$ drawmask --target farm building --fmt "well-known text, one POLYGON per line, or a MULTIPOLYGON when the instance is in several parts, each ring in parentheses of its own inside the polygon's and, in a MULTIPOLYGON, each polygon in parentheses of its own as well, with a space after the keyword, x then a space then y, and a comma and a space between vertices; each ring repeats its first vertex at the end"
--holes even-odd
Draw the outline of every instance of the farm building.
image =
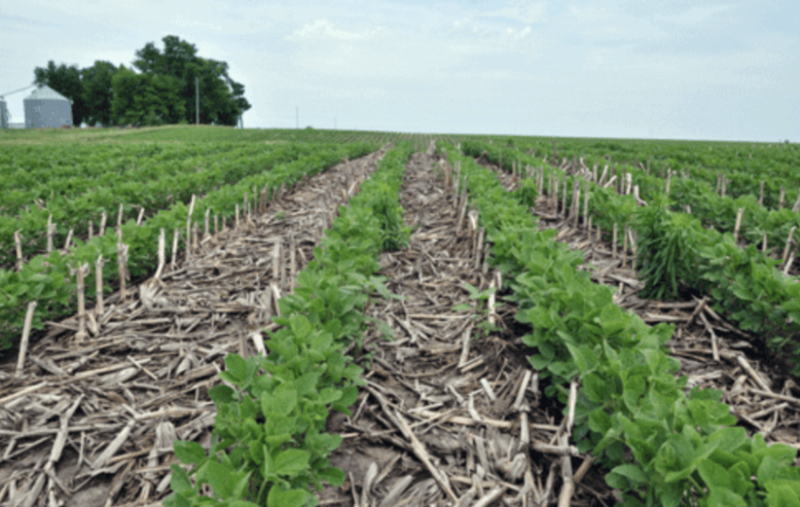
POLYGON ((0 100, 0 128, 9 128, 9 118, 8 109, 7 105, 5 101, 0 100))
POLYGON ((25 123, 25 128, 42 128, 46 127, 57 128, 64 126, 73 126, 71 106, 71 102, 66 98, 48 86, 41 86, 32 92, 28 97, 24 99, 25 123))

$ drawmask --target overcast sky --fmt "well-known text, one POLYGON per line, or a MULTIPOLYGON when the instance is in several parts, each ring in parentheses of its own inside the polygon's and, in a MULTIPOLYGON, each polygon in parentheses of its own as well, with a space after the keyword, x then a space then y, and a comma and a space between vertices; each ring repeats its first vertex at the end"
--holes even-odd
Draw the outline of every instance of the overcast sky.
MULTIPOLYGON (((512 1, 472 0, 441 2, 414 0, 326 1, 294 0, 290 2, 141 0, 134 2, 11 0, 0 2, 0 94, 31 84, 34 68, 51 60, 85 67, 100 59, 130 66, 136 49, 174 34, 196 45, 200 56, 228 61, 232 79, 243 83, 252 108, 244 116, 245 127, 295 127, 295 107, 299 107, 300 126, 369 130, 571 136, 791 141, 800 141, 800 3, 795 0, 724 1, 684 0, 512 1)), ((24 93, 7 97, 13 121, 22 121, 24 93)))

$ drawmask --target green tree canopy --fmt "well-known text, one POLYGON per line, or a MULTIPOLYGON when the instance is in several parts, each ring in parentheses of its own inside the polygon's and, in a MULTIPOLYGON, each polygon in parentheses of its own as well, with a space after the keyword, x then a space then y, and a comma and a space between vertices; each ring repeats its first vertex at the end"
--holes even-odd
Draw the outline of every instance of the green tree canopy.
POLYGON ((84 91, 83 99, 86 106, 86 113, 85 122, 93 126, 99 123, 105 127, 112 126, 112 113, 113 91, 112 79, 118 68, 113 64, 106 61, 96 61, 92 67, 84 68, 82 72, 84 91))
POLYGON ((39 85, 46 85, 72 101, 72 109, 73 125, 79 126, 83 121, 87 111, 84 99, 84 87, 81 78, 81 71, 77 65, 68 66, 63 63, 57 67, 51 59, 45 67, 36 67, 34 71, 35 77, 34 84, 39 85))
POLYGON ((184 118, 185 112, 183 103, 179 96, 180 82, 177 78, 168 75, 150 74, 138 74, 122 66, 113 75, 112 82, 114 97, 111 113, 113 121, 118 124, 131 124, 136 126, 174 124, 181 122, 184 118))
POLYGON ((137 57, 133 64, 143 74, 171 76, 181 83, 179 94, 184 105, 184 118, 187 122, 194 123, 196 114, 195 79, 199 80, 200 98, 200 122, 205 124, 236 125, 239 116, 251 107, 249 103, 244 97, 244 86, 232 80, 228 73, 228 63, 199 57, 195 46, 173 35, 163 37, 164 49, 162 53, 151 41, 135 53, 137 57))
POLYGON ((236 126, 240 115, 251 107, 244 95, 244 86, 230 79, 227 62, 198 57, 196 46, 173 35, 163 37, 163 52, 151 41, 135 53, 136 59, 132 64, 139 72, 104 61, 95 61, 94 65, 81 70, 77 65, 56 64, 50 60, 47 66, 35 68, 35 84, 49 86, 72 101, 73 124, 77 126, 83 122, 108 126, 117 123, 143 125, 185 122, 194 123, 196 114, 195 79, 200 83, 200 123, 236 126))

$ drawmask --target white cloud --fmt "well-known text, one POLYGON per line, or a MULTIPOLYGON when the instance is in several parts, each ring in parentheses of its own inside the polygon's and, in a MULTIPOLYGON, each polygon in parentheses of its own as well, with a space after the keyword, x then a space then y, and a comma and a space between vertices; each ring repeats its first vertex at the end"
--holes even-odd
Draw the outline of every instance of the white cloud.
POLYGON ((173 18, 173 22, 176 26, 185 27, 191 27, 196 28, 207 29, 219 32, 223 31, 222 26, 214 23, 201 21, 196 19, 192 19, 185 17, 182 13, 173 18))
POLYGON ((295 30, 286 40, 298 40, 328 37, 343 40, 355 40, 367 38, 377 34, 382 30, 381 27, 372 28, 359 32, 343 30, 335 27, 330 21, 324 20, 317 20, 313 22, 305 24, 302 28, 295 30))
POLYGON ((612 12, 606 8, 595 5, 589 5, 573 4, 569 6, 569 11, 570 15, 580 22, 595 23, 607 20, 613 16, 612 12))
POLYGON ((517 0, 508 5, 498 10, 484 13, 483 16, 490 17, 498 17, 512 19, 525 24, 532 24, 546 21, 548 12, 547 2, 543 1, 537 1, 517 0))
POLYGON ((682 12, 657 16, 659 20, 685 25, 692 25, 701 23, 718 14, 730 11, 733 6, 727 5, 702 5, 698 6, 692 6, 682 12))
POLYGON ((512 28, 508 28, 506 33, 511 36, 515 40, 519 40, 524 38, 530 34, 532 30, 530 26, 526 26, 525 28, 520 30, 512 28))

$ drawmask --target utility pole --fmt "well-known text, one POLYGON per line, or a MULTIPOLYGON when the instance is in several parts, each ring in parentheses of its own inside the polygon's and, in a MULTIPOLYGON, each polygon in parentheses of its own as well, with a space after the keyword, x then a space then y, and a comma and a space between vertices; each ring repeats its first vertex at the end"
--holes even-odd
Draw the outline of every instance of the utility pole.
POLYGON ((196 86, 196 125, 199 125, 199 78, 197 77, 195 78, 196 86))
POLYGON ((299 107, 296 106, 296 129, 299 129, 299 107))

